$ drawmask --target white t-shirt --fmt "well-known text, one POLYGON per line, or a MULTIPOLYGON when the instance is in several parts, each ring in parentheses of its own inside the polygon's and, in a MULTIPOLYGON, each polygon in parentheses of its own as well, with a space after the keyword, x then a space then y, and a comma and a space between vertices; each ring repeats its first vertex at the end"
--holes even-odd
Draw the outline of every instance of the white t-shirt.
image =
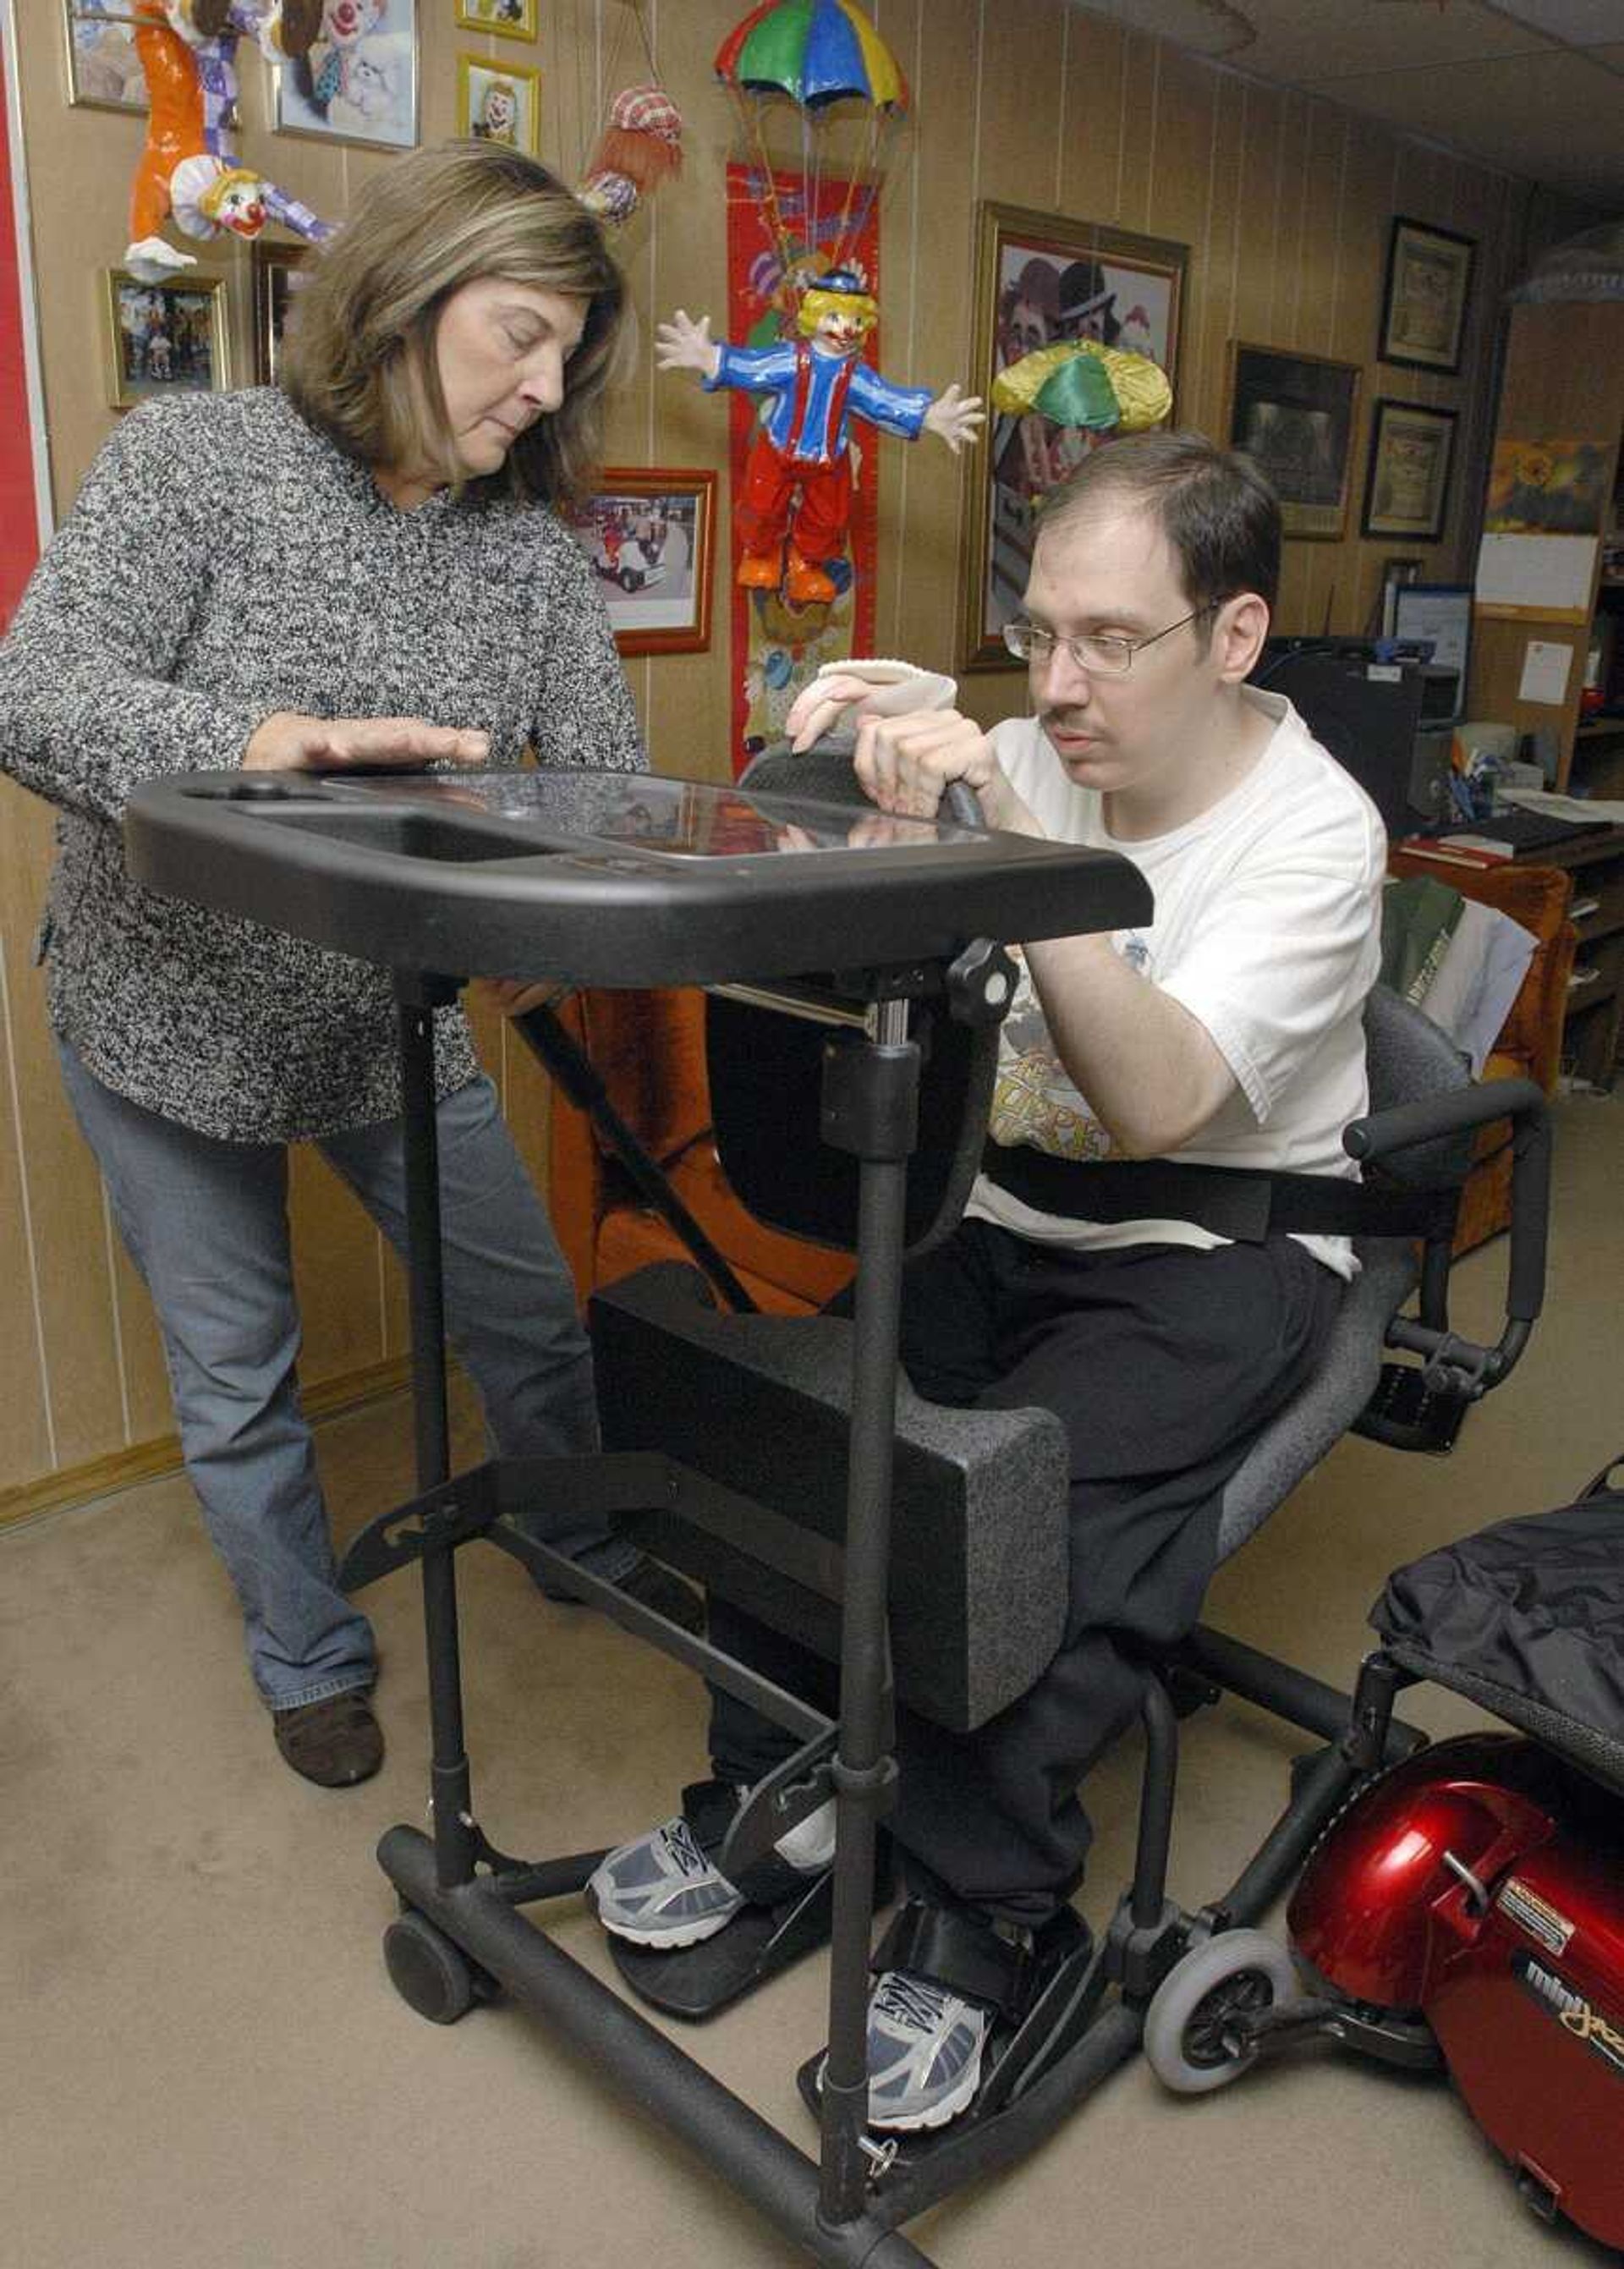
MULTIPOLYGON (((1177 1157, 1183 1161, 1348 1177, 1357 1171, 1340 1148, 1342 1129, 1369 1105, 1362 1006, 1378 970, 1385 838, 1376 808, 1282 698, 1247 687, 1244 696, 1275 721, 1273 735, 1254 769, 1221 801, 1187 824, 1159 838, 1118 843, 1105 828, 1101 795, 1068 780, 1035 719, 1007 721, 990 737, 1017 793, 1053 839, 1118 850, 1143 872, 1155 898, 1152 922, 1111 934, 1114 950, 1200 1021, 1233 1071, 1238 1090, 1177 1157)), ((1111 1156, 1111 1140, 1062 1068, 1022 960, 1019 987, 1002 1029, 991 1137, 1085 1161, 1111 1156)), ((982 1176, 966 1210, 1033 1241, 1088 1250, 1155 1241, 1209 1247, 1224 1240, 1192 1223, 1160 1219, 1094 1224, 1035 1211, 982 1176)), ((1351 1277, 1356 1267, 1347 1238, 1304 1235, 1300 1241, 1339 1274, 1351 1277)))

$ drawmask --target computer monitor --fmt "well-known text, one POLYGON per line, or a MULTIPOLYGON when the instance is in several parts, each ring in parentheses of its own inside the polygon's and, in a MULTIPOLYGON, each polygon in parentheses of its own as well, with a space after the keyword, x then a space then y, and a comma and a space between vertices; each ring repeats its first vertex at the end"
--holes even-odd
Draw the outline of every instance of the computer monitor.
POLYGON ((1367 640, 1281 638, 1268 640, 1251 683, 1288 698, 1311 733, 1359 783, 1375 804, 1391 837, 1414 832, 1425 814, 1412 798, 1426 679, 1416 664, 1373 661, 1367 640))

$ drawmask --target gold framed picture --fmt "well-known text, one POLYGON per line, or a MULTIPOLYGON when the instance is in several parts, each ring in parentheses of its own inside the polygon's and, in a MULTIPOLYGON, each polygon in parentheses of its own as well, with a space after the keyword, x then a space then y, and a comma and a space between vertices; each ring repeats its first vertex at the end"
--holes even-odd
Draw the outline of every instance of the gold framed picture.
POLYGON ((147 86, 141 58, 134 44, 135 23, 128 6, 116 0, 61 0, 65 40, 69 103, 74 105, 144 114, 148 107, 147 86))
POLYGON ((464 55, 458 55, 458 130, 462 137, 493 142, 535 156, 540 154, 540 69, 464 55))
POLYGON ((121 410, 157 396, 185 392, 222 390, 229 384, 225 277, 195 274, 149 285, 121 270, 103 270, 103 305, 108 396, 112 407, 121 410))
POLYGON ((459 28, 477 33, 489 33, 499 37, 534 40, 537 30, 537 0, 455 0, 454 22, 459 28))

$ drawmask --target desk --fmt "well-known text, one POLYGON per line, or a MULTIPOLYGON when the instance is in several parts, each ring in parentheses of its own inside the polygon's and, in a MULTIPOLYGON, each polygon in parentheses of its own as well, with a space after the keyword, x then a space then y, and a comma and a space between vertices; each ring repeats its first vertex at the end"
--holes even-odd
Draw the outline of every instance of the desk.
POLYGON ((1582 836, 1520 855, 1515 864, 1556 867, 1572 876, 1574 895, 1569 912, 1578 937, 1577 953, 1569 979, 1562 1043, 1563 1067, 1595 1087, 1611 1087, 1614 1075, 1624 1005, 1624 827, 1582 836))

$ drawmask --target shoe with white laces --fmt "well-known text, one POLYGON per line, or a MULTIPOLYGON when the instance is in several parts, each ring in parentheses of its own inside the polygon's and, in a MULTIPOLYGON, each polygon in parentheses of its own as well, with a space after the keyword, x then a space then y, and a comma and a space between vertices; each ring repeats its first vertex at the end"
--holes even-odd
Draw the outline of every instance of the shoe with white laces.
POLYGON ((718 1934, 748 1904, 767 1905, 794 1896, 825 1871, 833 1857, 834 1804, 829 1800, 776 1843, 776 1857, 749 1872, 748 1894, 723 1876, 713 1859, 749 1791, 712 1781, 684 1792, 684 1812, 606 1855, 586 1888, 601 1923, 611 1933, 652 1951, 675 1950, 694 1946, 718 1934))
POLYGON ((991 2024, 991 2012, 985 2007, 967 2001, 947 1987, 902 1970, 882 1973, 870 1997, 867 2020, 868 2125, 905 2132, 942 2126, 969 2106, 981 2084, 983 2054, 991 2024))
POLYGON ((745 1903, 744 1896, 720 1872, 700 1849, 685 1818, 679 1814, 639 1838, 609 1852, 591 1877, 587 1887, 601 1923, 613 1934, 645 1947, 676 1949, 698 1944, 720 1932, 745 1903))

